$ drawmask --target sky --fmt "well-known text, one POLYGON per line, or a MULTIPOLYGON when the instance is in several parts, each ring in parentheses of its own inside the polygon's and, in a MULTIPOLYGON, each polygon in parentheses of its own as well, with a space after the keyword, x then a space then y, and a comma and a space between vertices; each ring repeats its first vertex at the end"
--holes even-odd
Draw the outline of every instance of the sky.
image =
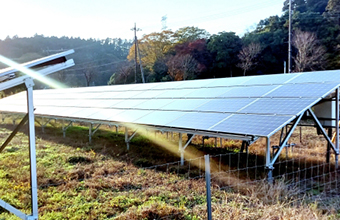
POLYGON ((182 27, 193 26, 206 30, 211 34, 216 34, 223 31, 227 32, 232 31, 241 36, 248 31, 253 30, 259 21, 273 15, 281 15, 282 8, 284 0, 137 0, 34 0, 1 0, 1 11, 0 16, 1 22, 0 39, 5 39, 7 36, 30 37, 36 34, 47 36, 53 36, 62 37, 62 36, 99 39, 112 38, 132 39, 134 22, 142 30, 137 32, 139 38, 146 34, 154 32, 160 32, 163 26, 162 17, 166 16, 166 28, 175 31, 182 27))

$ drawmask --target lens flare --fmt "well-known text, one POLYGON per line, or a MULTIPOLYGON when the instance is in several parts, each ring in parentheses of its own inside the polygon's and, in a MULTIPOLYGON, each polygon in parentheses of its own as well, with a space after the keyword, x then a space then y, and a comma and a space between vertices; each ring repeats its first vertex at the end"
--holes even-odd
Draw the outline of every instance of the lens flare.
MULTIPOLYGON (((147 132, 147 128, 145 126, 133 124, 124 124, 124 126, 125 126, 132 130, 136 130, 137 133, 147 138, 159 146, 173 153, 174 154, 178 154, 179 152, 179 146, 163 137, 156 137, 153 135, 147 132)), ((197 158, 197 151, 194 153, 189 151, 191 150, 187 148, 184 152, 184 158, 187 160, 193 159, 197 158)), ((196 166, 198 167, 199 166, 198 161, 192 161, 191 163, 196 166)), ((212 167, 213 169, 217 166, 213 165, 212 167)))
POLYGON ((35 79, 53 88, 57 88, 55 89, 61 88, 65 88, 66 86, 61 83, 57 81, 40 74, 37 72, 23 66, 1 55, 0 56, 0 62, 21 72, 27 75, 28 75, 34 79, 35 79))

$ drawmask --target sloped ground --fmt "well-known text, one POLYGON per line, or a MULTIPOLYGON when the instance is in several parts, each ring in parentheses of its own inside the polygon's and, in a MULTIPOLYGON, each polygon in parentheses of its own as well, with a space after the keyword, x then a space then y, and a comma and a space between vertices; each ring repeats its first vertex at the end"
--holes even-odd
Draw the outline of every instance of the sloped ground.
MULTIPOLYGON (((70 129, 64 139, 59 128, 48 127, 44 135, 37 127, 37 167, 39 191, 39 219, 206 219, 206 209, 205 182, 203 178, 189 180, 175 170, 166 172, 158 170, 140 168, 158 164, 162 164, 178 160, 177 156, 155 145, 143 137, 138 137, 134 139, 129 151, 126 150, 123 135, 107 130, 102 130, 97 133, 91 146, 87 144, 88 129, 78 126, 70 129)), ((212 188, 212 197, 213 219, 339 219, 340 199, 336 197, 323 198, 302 197, 293 189, 288 189, 281 181, 271 186, 261 183, 255 186, 246 186, 238 192, 231 188, 221 191, 213 181, 212 188)), ((30 212, 30 199, 28 141, 25 130, 16 136, 11 143, 0 155, 0 198, 27 213, 30 212)), ((0 127, 0 143, 2 143, 10 133, 13 126, 3 123, 0 127)), ((229 152, 225 149, 207 148, 201 148, 194 151, 199 156, 209 153, 218 153, 229 152)), ((2 209, 0 219, 19 219, 2 209)), ((231 148, 238 146, 238 142, 225 143, 231 148)))

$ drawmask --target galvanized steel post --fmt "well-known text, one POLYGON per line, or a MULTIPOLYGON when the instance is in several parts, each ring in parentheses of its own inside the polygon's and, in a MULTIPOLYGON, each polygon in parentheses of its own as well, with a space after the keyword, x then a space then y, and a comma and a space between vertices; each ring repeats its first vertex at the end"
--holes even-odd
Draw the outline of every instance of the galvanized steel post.
POLYGON ((212 215, 211 200, 211 187, 210 164, 210 156, 208 155, 204 155, 205 161, 205 174, 206 186, 206 190, 207 208, 207 219, 210 220, 212 219, 212 215))
POLYGON ((129 150, 129 142, 128 133, 128 129, 129 128, 125 127, 125 141, 127 146, 127 150, 129 150))
POLYGON ((270 137, 267 137, 266 144, 266 168, 268 171, 268 182, 271 183, 273 182, 273 174, 272 172, 274 168, 271 164, 271 160, 270 145, 270 137))
POLYGON ((27 107, 28 115, 29 137, 29 143, 30 165, 30 172, 31 192, 32 218, 30 219, 38 219, 38 209, 37 180, 36 161, 35 128, 35 127, 33 99, 33 88, 34 84, 32 79, 30 78, 24 81, 27 88, 27 107))
POLYGON ((184 152, 182 140, 182 133, 179 133, 179 149, 181 157, 181 166, 185 165, 184 164, 184 152))

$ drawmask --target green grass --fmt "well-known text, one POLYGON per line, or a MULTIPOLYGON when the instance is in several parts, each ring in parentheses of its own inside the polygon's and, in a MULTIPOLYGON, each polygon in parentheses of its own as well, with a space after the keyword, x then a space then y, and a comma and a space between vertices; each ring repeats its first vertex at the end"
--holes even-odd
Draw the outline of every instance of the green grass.
MULTIPOLYGON (((91 146, 87 142, 88 131, 86 127, 72 127, 68 129, 66 138, 62 138, 62 132, 58 131, 58 127, 47 126, 45 135, 37 127, 37 160, 39 219, 182 219, 189 220, 206 219, 205 179, 190 180, 186 179, 184 174, 162 170, 151 170, 141 168, 157 164, 161 164, 179 160, 179 157, 155 145, 143 137, 137 136, 131 143, 129 152, 127 152, 123 134, 106 129, 99 130, 95 135, 91 146)), ((275 219, 337 219, 339 215, 339 199, 329 200, 327 204, 304 200, 295 205, 296 200, 288 198, 284 202, 271 195, 267 187, 254 191, 248 190, 243 194, 223 191, 213 184, 212 188, 213 214, 214 219, 268 219, 268 213, 275 219)), ((30 213, 29 157, 27 132, 23 129, 0 155, 0 198, 26 213, 30 213)), ((231 152, 227 149, 189 146, 199 156, 209 153, 216 153, 231 152)), ((9 134, 13 126, 7 125, 0 125, 0 144, 9 134)), ((19 219, 2 209, 0 213, 0 219, 19 219)), ((284 187, 280 186, 277 191, 286 192, 284 187)), ((236 143, 232 142, 230 148, 234 151, 236 143)))

